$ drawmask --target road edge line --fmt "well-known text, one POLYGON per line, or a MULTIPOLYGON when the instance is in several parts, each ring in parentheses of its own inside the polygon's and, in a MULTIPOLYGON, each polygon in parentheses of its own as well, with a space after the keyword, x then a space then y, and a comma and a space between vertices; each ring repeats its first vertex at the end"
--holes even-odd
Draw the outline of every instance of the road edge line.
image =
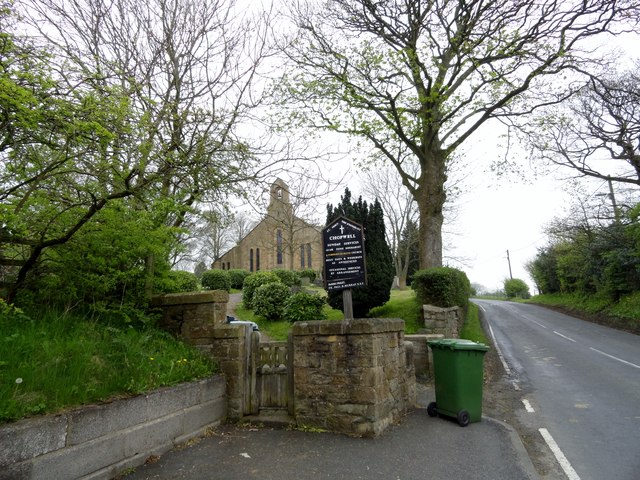
POLYGON ((569 480, 580 480, 579 476, 554 439, 551 435, 546 428, 540 428, 539 431, 542 436, 549 447, 553 453, 569 480))

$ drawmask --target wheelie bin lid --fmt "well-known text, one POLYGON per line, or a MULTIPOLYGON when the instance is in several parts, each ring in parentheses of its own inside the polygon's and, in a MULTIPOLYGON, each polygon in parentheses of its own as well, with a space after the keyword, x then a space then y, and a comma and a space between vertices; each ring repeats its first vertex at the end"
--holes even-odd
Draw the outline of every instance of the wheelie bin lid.
POLYGON ((489 351, 489 346, 482 343, 474 342, 470 340, 462 339, 454 339, 456 338, 446 339, 442 339, 430 340, 427 342, 430 347, 435 348, 455 350, 464 350, 485 351, 489 351))

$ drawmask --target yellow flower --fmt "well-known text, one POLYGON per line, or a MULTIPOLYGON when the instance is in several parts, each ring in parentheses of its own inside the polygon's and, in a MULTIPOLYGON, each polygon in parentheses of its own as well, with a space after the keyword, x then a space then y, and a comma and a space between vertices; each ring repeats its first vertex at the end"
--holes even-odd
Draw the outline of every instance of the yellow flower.
POLYGON ((154 359, 154 357, 149 357, 149 360, 153 361, 154 359))

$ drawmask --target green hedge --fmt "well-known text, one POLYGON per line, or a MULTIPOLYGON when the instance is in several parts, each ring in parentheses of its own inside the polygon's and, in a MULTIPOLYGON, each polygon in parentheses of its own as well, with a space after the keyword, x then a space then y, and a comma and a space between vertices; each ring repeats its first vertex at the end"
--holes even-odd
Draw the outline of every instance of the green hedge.
POLYGON ((201 281, 203 288, 210 290, 224 290, 229 292, 231 288, 231 281, 229 273, 227 271, 214 269, 206 271, 202 274, 201 281))
POLYGON ((469 279, 464 272, 450 267, 437 267, 418 271, 414 275, 411 287, 415 290, 417 299, 420 305, 427 304, 439 307, 446 308, 457 306, 461 307, 466 311, 471 290, 469 279))

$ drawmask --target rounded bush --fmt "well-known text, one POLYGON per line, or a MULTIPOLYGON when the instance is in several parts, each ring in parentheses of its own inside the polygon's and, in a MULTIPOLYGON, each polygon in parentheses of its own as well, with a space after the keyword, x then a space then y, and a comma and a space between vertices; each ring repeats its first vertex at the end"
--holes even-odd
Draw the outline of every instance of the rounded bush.
POLYGON ((214 269, 206 271, 202 274, 201 283, 204 289, 213 290, 221 290, 230 291, 231 287, 230 275, 227 271, 214 269))
POLYGON ((197 291, 199 290, 199 281, 195 274, 187 271, 172 271, 167 272, 167 277, 161 282, 162 284, 160 287, 163 293, 177 293, 197 291))
POLYGON ((512 298, 521 298, 526 299, 530 298, 530 294, 528 285, 523 280, 516 278, 504 280, 504 290, 507 297, 512 298))
POLYGON ((231 288, 236 289, 242 289, 245 278, 251 274, 248 270, 240 269, 232 269, 227 271, 230 277, 231 284, 231 288))
POLYGON ((309 278, 309 281, 312 283, 316 280, 317 274, 315 270, 311 269, 304 269, 298 272, 300 278, 309 278))
POLYGON ((272 271, 279 277, 281 282, 289 287, 300 284, 300 279, 297 272, 289 270, 278 269, 272 271))
POLYGON ((268 320, 280 320, 283 316, 285 305, 291 294, 290 287, 280 282, 270 282, 259 286, 255 291, 253 295, 253 309, 255 314, 263 317, 268 320))
POLYGON ((253 298, 255 290, 261 285, 274 282, 278 283, 282 283, 277 275, 270 271, 260 271, 251 274, 244 279, 242 296, 244 307, 248 309, 253 309, 253 298))
POLYGON ((439 307, 446 308, 457 306, 462 308, 466 311, 471 289, 470 283, 465 273, 459 270, 448 267, 437 267, 418 271, 414 275, 412 283, 412 287, 416 292, 416 296, 419 304, 427 304, 439 307))
POLYGON ((312 294, 302 291, 289 297, 285 303, 283 315, 285 320, 291 322, 304 321, 323 320, 327 318, 324 307, 327 303, 325 298, 316 294, 312 294))

